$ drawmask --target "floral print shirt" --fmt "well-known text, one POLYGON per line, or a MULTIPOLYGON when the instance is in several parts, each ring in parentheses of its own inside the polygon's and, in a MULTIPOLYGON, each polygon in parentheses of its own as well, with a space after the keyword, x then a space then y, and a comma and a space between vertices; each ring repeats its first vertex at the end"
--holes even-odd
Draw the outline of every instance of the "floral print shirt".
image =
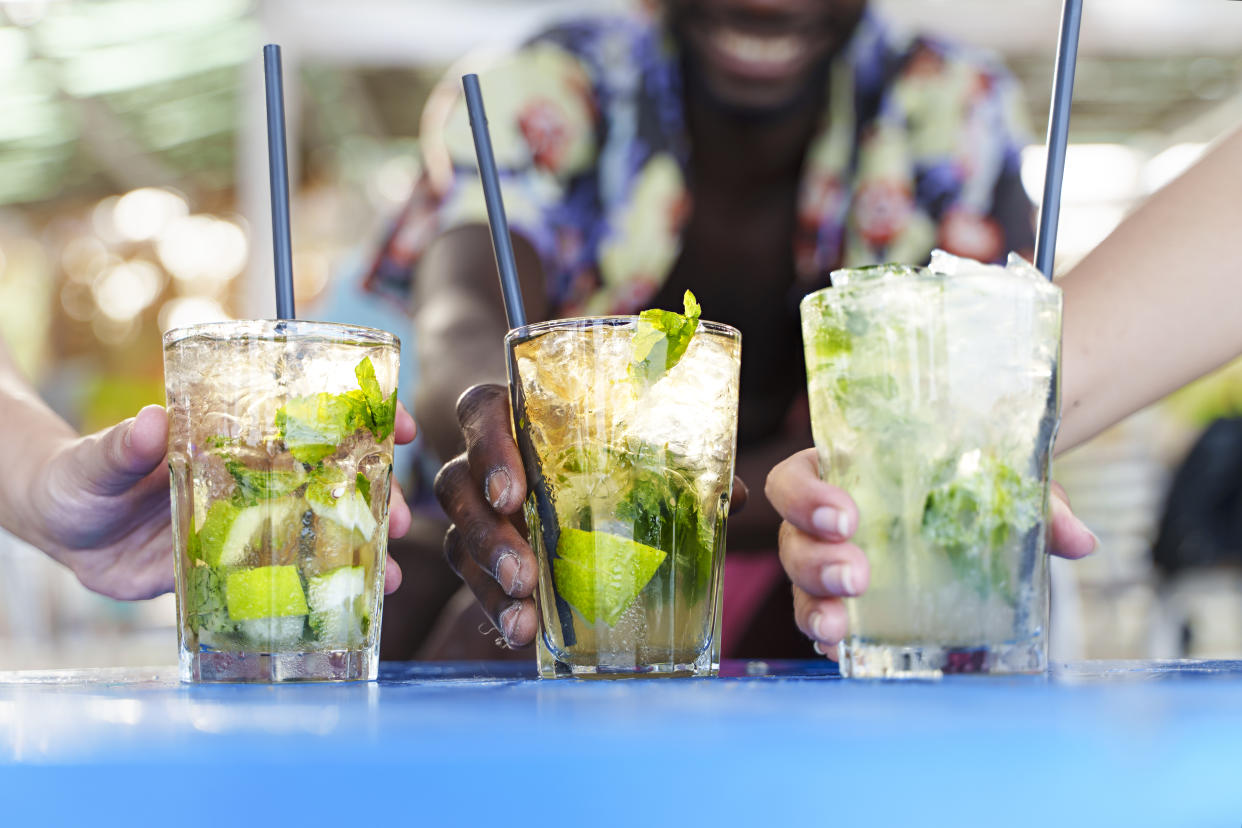
MULTIPOLYGON (((646 306, 673 268, 692 206, 687 174, 690 148, 683 116, 678 50, 657 16, 596 18, 567 23, 540 35, 480 73, 511 228, 531 241, 543 260, 553 316, 635 313, 646 306)), ((793 247, 800 293, 826 286, 831 269, 889 261, 923 264, 934 247, 984 261, 1001 261, 1011 249, 1029 256, 1033 245, 1030 204, 1019 181, 1020 153, 1024 132, 1015 81, 987 56, 902 31, 869 10, 829 68, 826 114, 804 162, 793 247)), ((452 77, 433 96, 424 119, 422 174, 366 277, 366 288, 407 306, 420 257, 436 235, 458 225, 487 221, 469 125, 457 77, 452 77)))

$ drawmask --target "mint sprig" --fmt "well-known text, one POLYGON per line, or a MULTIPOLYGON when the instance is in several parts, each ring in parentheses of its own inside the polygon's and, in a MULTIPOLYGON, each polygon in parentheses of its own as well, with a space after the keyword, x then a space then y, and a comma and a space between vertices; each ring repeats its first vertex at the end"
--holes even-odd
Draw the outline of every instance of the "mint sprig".
POLYGON ((645 310, 640 314, 637 329, 633 341, 633 356, 631 366, 631 376, 637 381, 644 384, 652 384, 675 366, 685 353, 698 327, 701 309, 691 291, 687 290, 684 295, 684 314, 658 309, 645 310))

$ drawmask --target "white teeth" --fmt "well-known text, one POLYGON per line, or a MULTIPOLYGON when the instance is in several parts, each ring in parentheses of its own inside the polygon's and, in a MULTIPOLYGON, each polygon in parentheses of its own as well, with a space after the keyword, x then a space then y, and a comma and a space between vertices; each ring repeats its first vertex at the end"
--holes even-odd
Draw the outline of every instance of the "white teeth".
POLYGON ((800 57, 804 49, 802 42, 795 36, 762 37, 746 34, 730 29, 723 29, 715 33, 714 40, 719 48, 739 60, 755 63, 787 63, 800 57))

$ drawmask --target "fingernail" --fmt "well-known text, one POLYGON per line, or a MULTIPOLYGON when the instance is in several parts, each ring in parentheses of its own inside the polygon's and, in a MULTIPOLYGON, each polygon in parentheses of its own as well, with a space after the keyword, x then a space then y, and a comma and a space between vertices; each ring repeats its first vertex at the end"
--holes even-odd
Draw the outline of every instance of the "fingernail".
POLYGON ((833 533, 843 538, 848 537, 850 533, 850 517, 848 513, 832 507, 824 506, 814 510, 811 516, 812 525, 817 529, 823 532, 833 533))
POLYGON ((817 654, 822 656, 826 655, 819 641, 813 641, 813 649, 817 654))
POLYGON ((809 624, 812 634, 817 641, 829 638, 822 629, 821 625, 824 619, 822 613, 816 612, 809 617, 809 624))
POLYGON ((497 468, 490 473, 485 481, 485 494, 493 508, 500 508, 506 499, 511 485, 511 480, 507 471, 503 468, 497 468))
POLYGON ((123 444, 125 448, 130 448, 132 443, 132 437, 134 429, 136 426, 136 418, 130 421, 123 435, 123 444))
POLYGON ((856 592, 851 565, 842 563, 825 566, 821 572, 821 580, 825 588, 834 595, 854 596, 856 592))
POLYGON ((494 569, 493 576, 507 594, 511 595, 520 590, 522 583, 520 579, 521 567, 520 561, 515 553, 511 551, 505 551, 498 558, 494 569))
POLYGON ((516 628, 521 607, 520 603, 515 601, 501 613, 498 619, 501 633, 505 640, 506 644, 512 645, 512 641, 516 628))

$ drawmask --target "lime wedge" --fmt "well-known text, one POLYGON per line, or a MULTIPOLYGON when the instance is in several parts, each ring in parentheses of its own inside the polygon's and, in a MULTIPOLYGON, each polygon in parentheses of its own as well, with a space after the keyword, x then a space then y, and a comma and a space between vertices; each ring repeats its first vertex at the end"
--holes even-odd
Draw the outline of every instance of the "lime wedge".
POLYGON ((557 546, 557 558, 553 563, 553 578, 558 594, 592 625, 598 617, 612 627, 650 581, 667 556, 664 551, 613 534, 566 528, 562 530, 557 546))
POLYGON ((210 566, 235 566, 243 564, 248 552, 262 548, 270 536, 271 547, 281 549, 291 542, 300 528, 299 512, 303 507, 298 498, 281 498, 246 507, 239 507, 228 501, 220 500, 212 503, 199 533, 196 556, 210 566))
POLYGON ((343 647, 361 642, 364 630, 363 622, 366 612, 364 605, 365 577, 364 567, 345 566, 308 579, 307 596, 310 609, 309 620, 310 626, 319 642, 343 647))
POLYGON ((229 573, 226 580, 226 600, 230 618, 238 621, 251 619, 307 615, 308 607, 296 566, 271 566, 240 570, 229 573))
POLYGON ((313 477, 306 490, 306 500, 316 515, 322 519, 330 521, 347 530, 356 530, 364 539, 370 537, 378 525, 365 496, 357 488, 356 478, 350 479, 335 469, 325 469, 322 473, 313 477))

